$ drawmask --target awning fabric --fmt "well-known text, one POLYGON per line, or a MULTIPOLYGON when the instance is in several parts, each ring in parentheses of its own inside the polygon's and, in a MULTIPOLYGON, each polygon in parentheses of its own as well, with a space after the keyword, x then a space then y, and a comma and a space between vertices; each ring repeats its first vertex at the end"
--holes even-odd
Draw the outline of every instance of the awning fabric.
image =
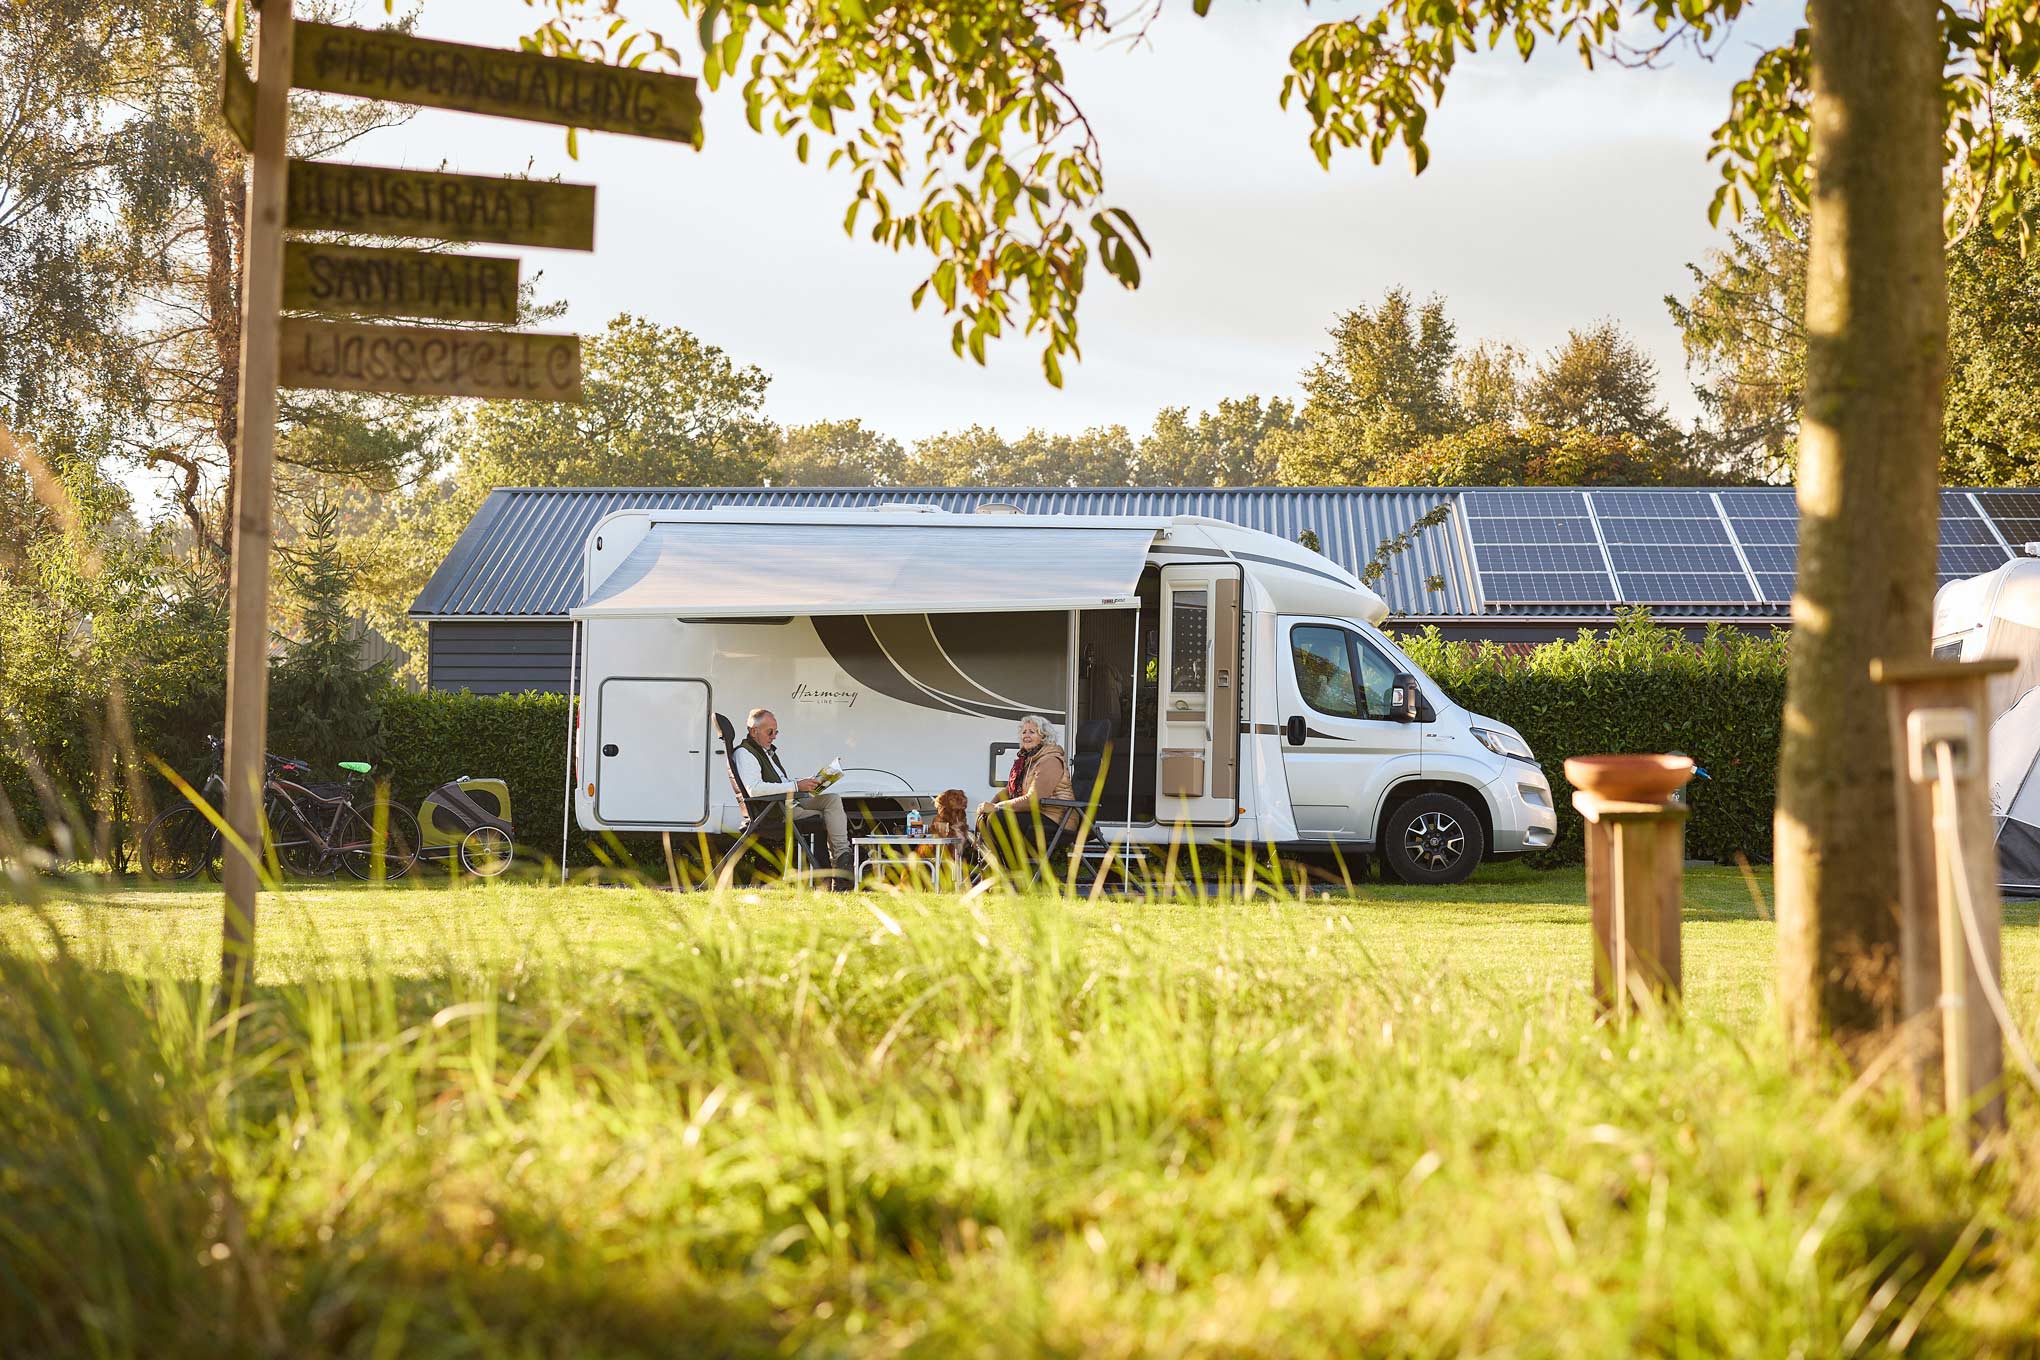
POLYGON ((1122 524, 1102 526, 916 523, 904 518, 869 524, 701 521, 656 523, 616 569, 571 614, 578 619, 633 617, 753 617, 822 615, 947 613, 1135 607, 1137 582, 1157 527, 1122 524))

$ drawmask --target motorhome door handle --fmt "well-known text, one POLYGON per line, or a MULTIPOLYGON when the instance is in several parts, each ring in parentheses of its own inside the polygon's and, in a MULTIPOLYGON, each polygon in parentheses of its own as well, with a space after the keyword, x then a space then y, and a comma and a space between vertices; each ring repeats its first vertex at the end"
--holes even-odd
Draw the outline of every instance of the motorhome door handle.
POLYGON ((619 753, 619 748, 616 743, 603 744, 602 753, 605 757, 616 757, 619 753))

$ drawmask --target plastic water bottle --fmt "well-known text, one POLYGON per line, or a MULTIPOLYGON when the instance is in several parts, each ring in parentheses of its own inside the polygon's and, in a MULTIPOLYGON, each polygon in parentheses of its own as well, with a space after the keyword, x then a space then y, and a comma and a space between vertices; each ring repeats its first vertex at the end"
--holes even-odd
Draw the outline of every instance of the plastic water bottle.
POLYGON ((922 811, 916 807, 908 810, 906 824, 906 832, 909 836, 918 837, 922 835, 924 825, 922 811))

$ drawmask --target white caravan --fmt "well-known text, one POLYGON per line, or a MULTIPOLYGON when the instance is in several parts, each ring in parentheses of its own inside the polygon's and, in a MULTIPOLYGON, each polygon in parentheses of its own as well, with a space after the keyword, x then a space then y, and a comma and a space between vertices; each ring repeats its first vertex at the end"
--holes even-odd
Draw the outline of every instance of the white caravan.
POLYGON ((715 718, 769 707, 780 717, 780 754, 796 776, 841 758, 844 795, 880 806, 953 787, 982 800, 1006 779, 1019 717, 1036 712, 1062 727, 1080 798, 1096 797, 1100 837, 1135 844, 1198 843, 1299 852, 1377 853, 1406 881, 1460 881, 1480 862, 1550 846, 1557 828, 1550 786, 1521 736, 1506 724, 1461 710, 1377 628, 1387 607, 1355 577, 1315 552, 1271 535, 1203 517, 1135 518, 960 514, 898 504, 873 509, 620 511, 597 523, 585 542, 583 601, 574 609, 577 716, 570 769, 578 824, 589 830, 737 833, 745 821, 727 778, 715 718))
POLYGON ((1990 721, 1989 770, 2002 888, 2024 895, 2040 895, 2040 559, 2022 556, 1984 575, 1950 582, 1937 592, 1933 623, 1933 654, 1936 658, 1969 661, 1988 657, 2012 659, 2016 669, 1989 680, 1986 703, 1990 721))

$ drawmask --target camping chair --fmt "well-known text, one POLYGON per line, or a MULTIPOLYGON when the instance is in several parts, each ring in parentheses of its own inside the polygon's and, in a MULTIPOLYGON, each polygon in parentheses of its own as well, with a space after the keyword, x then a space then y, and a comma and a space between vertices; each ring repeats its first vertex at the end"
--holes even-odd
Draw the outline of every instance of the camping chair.
POLYGON ((722 885, 745 855, 768 848, 768 837, 775 837, 781 846, 781 864, 783 871, 811 871, 818 860, 812 835, 803 835, 794 824, 793 793, 774 798, 756 797, 750 793, 733 758, 739 742, 732 721, 718 712, 713 716, 723 748, 726 770, 739 803, 747 819, 729 850, 717 861, 712 880, 722 885))
POLYGON ((1076 749, 1071 758, 1073 797, 1068 799, 1045 798, 1037 800, 1040 807, 1064 814, 1045 841, 1028 880, 1029 885, 1043 881, 1052 867, 1073 856, 1080 860, 1092 856, 1092 847, 1101 843, 1092 820, 1092 798, 1104 765, 1105 751, 1111 740, 1113 723, 1109 717, 1086 720, 1076 728, 1076 749))

